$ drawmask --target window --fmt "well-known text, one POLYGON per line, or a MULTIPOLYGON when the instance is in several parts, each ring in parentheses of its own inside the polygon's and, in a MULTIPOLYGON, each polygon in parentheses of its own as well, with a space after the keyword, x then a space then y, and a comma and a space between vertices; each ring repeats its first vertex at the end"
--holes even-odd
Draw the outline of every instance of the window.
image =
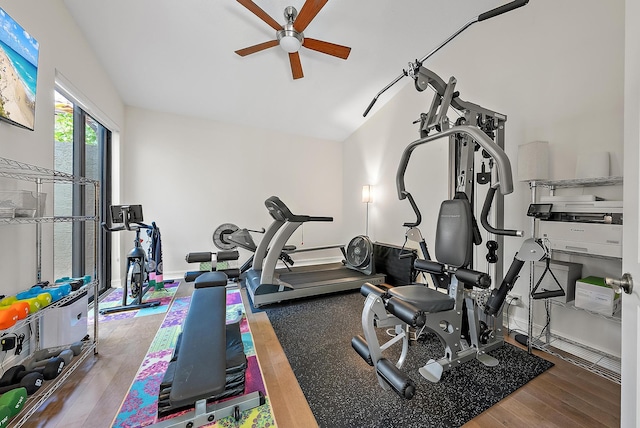
MULTIPOLYGON (((77 216, 92 215, 95 211, 96 196, 100 202, 101 218, 105 218, 104 214, 110 192, 110 150, 111 132, 60 91, 56 91, 55 96, 54 169, 71 174, 100 181, 100 195, 94 195, 94 188, 90 186, 62 184, 54 184, 54 216, 77 216)), ((92 222, 75 222, 71 223, 54 223, 54 278, 67 276, 78 277, 86 275, 94 276, 94 229, 96 225, 92 222)), ((98 248, 98 273, 102 292, 110 282, 110 240, 101 230, 98 248)))

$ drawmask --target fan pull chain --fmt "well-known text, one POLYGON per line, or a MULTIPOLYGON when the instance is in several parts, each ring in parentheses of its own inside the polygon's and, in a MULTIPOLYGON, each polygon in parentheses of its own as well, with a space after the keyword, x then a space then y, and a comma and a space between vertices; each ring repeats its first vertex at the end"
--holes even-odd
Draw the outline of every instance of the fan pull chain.
POLYGON ((301 244, 300 244, 301 246, 304 245, 304 224, 303 222, 301 229, 301 244))

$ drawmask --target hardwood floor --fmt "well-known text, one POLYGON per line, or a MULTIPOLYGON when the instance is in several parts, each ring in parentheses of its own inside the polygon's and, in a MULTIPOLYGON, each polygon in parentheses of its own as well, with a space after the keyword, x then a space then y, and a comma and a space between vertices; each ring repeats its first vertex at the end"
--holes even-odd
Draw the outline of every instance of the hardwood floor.
MULTIPOLYGON (((93 427, 98 428, 110 426, 157 331, 164 318, 164 313, 127 320, 116 321, 100 324, 99 356, 89 358, 26 424, 30 427, 93 427)), ((540 355, 554 362, 555 366, 466 424, 466 428, 491 427, 620 427, 620 386, 608 380, 550 355, 540 355)), ((254 339, 256 352, 265 380, 267 392, 279 428, 318 426, 265 313, 253 313, 247 309, 248 318, 254 339)), ((192 288, 191 284, 182 283, 175 297, 190 295, 192 288)), ((509 338, 510 343, 521 346, 509 338)))

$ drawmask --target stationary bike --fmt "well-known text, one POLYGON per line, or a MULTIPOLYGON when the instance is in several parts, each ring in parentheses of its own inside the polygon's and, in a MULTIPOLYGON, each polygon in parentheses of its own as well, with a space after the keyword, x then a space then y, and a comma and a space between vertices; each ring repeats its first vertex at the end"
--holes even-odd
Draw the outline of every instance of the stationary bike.
POLYGON ((104 315, 118 312, 159 306, 160 302, 147 302, 143 303, 142 299, 145 294, 153 285, 148 282, 148 273, 155 270, 155 261, 147 259, 147 255, 141 245, 140 234, 140 230, 150 230, 154 227, 143 223, 142 205, 115 205, 110 207, 111 213, 112 223, 122 223, 122 226, 108 226, 103 221, 102 226, 107 232, 128 231, 135 231, 134 248, 129 251, 126 258, 126 278, 123 282, 123 291, 122 304, 116 307, 100 309, 100 313, 104 315), (129 293, 134 300, 128 304, 127 299, 129 293))

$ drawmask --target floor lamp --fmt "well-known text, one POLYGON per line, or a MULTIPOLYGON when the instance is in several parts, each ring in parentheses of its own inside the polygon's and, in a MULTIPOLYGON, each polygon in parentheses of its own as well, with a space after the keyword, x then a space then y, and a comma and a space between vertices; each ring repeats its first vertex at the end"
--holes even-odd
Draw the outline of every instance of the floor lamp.
POLYGON ((372 201, 372 186, 370 185, 364 185, 362 188, 362 202, 367 204, 366 205, 366 236, 370 235, 369 234, 368 230, 369 224, 369 205, 372 201))

